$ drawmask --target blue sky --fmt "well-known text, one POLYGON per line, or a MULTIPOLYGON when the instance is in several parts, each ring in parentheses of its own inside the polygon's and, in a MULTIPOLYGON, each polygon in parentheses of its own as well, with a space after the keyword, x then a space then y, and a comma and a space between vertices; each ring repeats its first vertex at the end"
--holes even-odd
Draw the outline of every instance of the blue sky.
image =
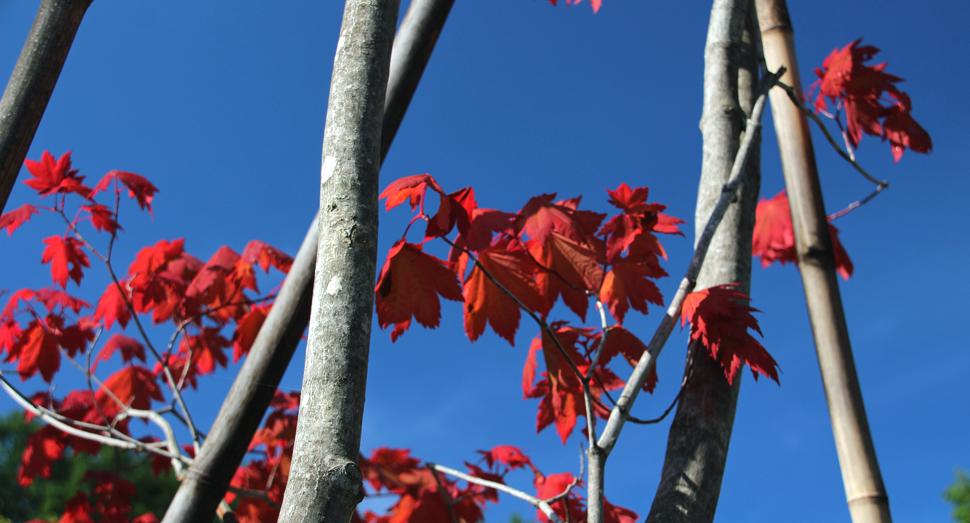
MULTIPOLYGON (((343 2, 206 3, 98 1, 88 11, 28 157, 73 150, 74 166, 95 180, 113 168, 142 173, 159 186, 154 221, 128 209, 117 257, 123 269, 140 247, 164 238, 186 237, 186 250, 205 260, 224 243, 238 250, 255 237, 295 254, 317 205, 320 160, 329 82, 343 2)), ((670 213, 692 222, 702 146, 698 127, 708 2, 639 2, 607 0, 595 16, 587 4, 553 7, 543 0, 457 1, 382 172, 382 186, 401 176, 430 172, 448 191, 473 185, 480 205, 514 211, 534 194, 557 191, 563 198, 581 194, 592 209, 607 212, 606 192, 622 183, 650 186, 650 199, 668 205, 670 213)), ((939 495, 958 466, 970 469, 969 353, 961 325, 967 315, 966 238, 970 131, 962 124, 970 104, 959 92, 968 82, 970 4, 956 1, 818 1, 790 3, 803 79, 833 50, 859 37, 877 47, 914 102, 913 116, 931 133, 935 150, 928 156, 908 153, 894 166, 888 145, 865 137, 857 155, 869 170, 892 186, 869 205, 837 221, 857 274, 841 287, 868 414, 893 513, 898 521, 947 520, 948 508, 939 495)), ((460 306, 446 303, 442 327, 432 331, 414 328, 395 344, 375 326, 362 448, 409 447, 420 458, 454 466, 499 443, 521 446, 545 472, 578 471, 578 439, 563 446, 552 431, 534 434, 535 402, 521 400, 521 370, 534 327, 523 323, 514 348, 490 333, 471 345, 462 331, 460 306)), ((755 268, 752 295, 765 334, 764 343, 782 367, 781 386, 745 377, 716 521, 745 521, 849 521, 799 277, 792 267, 755 268)), ((608 499, 646 515, 658 481, 669 425, 627 428, 608 464, 608 499)), ((50 272, 40 265, 40 238, 61 232, 55 221, 37 218, 10 238, 0 238, 0 289, 46 286, 50 272)), ((816 137, 816 149, 829 213, 868 194, 870 186, 816 137)), ((9 76, 36 12, 36 2, 2 2, 0 6, 0 72, 9 76)), ((641 418, 660 414, 677 392, 685 345, 679 333, 659 358, 660 388, 635 407, 641 418)), ((195 417, 208 424, 232 381, 233 369, 222 369, 197 394, 195 417)), ((771 197, 783 187, 770 118, 766 117, 762 194, 771 197)), ((682 275, 693 243, 691 237, 667 239, 668 273, 682 275)), ((410 216, 404 211, 381 215, 381 253, 399 237, 410 216)), ((531 508, 507 498, 487 519, 500 522, 531 508)), ((281 385, 288 390, 301 387, 302 348, 281 385)), ((655 329, 658 314, 627 321, 627 326, 645 338, 655 329)), ((35 199, 29 188, 18 183, 7 209, 35 199)), ((677 282, 670 277, 660 287, 670 297, 677 282)), ((78 384, 65 376, 60 393, 78 384)), ((0 409, 13 408, 9 398, 0 398, 0 409)))

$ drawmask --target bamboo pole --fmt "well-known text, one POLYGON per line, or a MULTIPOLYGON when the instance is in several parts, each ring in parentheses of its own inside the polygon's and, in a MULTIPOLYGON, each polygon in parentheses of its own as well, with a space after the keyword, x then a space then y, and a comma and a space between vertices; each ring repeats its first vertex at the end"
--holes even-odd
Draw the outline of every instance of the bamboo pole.
MULTIPOLYGON (((163 523, 192 521, 209 522, 252 438, 287 367, 309 321, 318 239, 317 217, 314 218, 280 292, 224 402, 208 436, 195 461, 189 468, 164 518, 163 523)), ((381 160, 385 157, 417 86, 452 6, 455 0, 413 0, 395 38, 385 101, 382 135, 381 160)))
POLYGON ((82 19, 92 0, 43 0, 13 72, 0 101, 0 214, 4 208, 47 106, 82 19))
MULTIPOLYGON (((770 96, 794 230, 799 269, 802 279, 850 514, 854 523, 891 522, 888 499, 879 468, 867 420, 853 357, 836 275, 835 262, 807 119, 781 89, 774 89, 770 96)), ((789 71, 780 81, 802 92, 794 46, 793 31, 785 0, 756 0, 766 62, 769 70, 784 66, 789 71)))

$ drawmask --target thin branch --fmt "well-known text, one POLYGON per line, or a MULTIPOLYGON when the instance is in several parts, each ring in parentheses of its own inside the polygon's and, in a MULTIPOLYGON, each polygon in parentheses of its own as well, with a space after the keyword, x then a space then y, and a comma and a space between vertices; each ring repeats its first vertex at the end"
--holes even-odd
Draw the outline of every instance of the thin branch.
POLYGON ((437 471, 434 467, 428 466, 436 483, 439 492, 446 504, 452 523, 459 523, 453 508, 452 501, 445 489, 437 471))
POLYGON ((767 75, 762 78, 761 93, 755 103, 747 124, 747 130, 734 162, 728 183, 723 187, 721 195, 696 245, 694 255, 687 271, 664 317, 626 384, 616 405, 612 410, 598 444, 608 456, 615 444, 624 424, 629 418, 630 410, 658 356, 672 331, 685 299, 693 289, 715 232, 728 208, 737 198, 737 191, 756 135, 760 134, 761 125, 760 121, 764 111, 768 92, 786 70, 781 66, 776 73, 767 75))
MULTIPOLYGON (((495 489, 523 500, 529 503, 543 512, 548 518, 556 523, 564 523, 551 507, 548 501, 539 499, 507 485, 475 477, 447 467, 430 462, 424 464, 429 468, 458 478, 471 483, 495 489)), ((564 494, 569 494, 567 490, 564 494)), ((568 488, 572 489, 572 485, 568 488)))
POLYGON ((777 86, 786 92, 788 96, 799 110, 813 120, 819 127, 828 141, 836 151, 860 173, 869 181, 884 188, 889 186, 889 181, 881 181, 872 176, 863 168, 844 150, 840 147, 825 126, 821 119, 801 101, 792 87, 780 82, 776 82, 777 86))
POLYGON ((828 217, 828 221, 832 221, 845 215, 857 208, 867 203, 877 196, 881 191, 887 187, 887 185, 879 185, 874 192, 863 199, 850 204, 844 209, 833 214, 828 217))

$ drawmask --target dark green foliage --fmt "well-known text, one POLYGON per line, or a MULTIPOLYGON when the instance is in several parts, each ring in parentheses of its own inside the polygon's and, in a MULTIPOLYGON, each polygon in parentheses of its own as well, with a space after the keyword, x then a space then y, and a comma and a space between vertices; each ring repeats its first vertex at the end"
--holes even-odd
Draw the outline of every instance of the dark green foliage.
POLYGON ((83 454, 75 456, 69 449, 64 459, 54 463, 51 479, 37 478, 29 488, 25 489, 19 485, 17 478, 21 457, 26 446, 28 436, 42 426, 36 421, 29 425, 24 422, 22 411, 15 411, 0 419, 0 493, 0 515, 15 523, 37 518, 55 521, 60 517, 66 501, 72 497, 80 490, 88 491, 91 485, 83 480, 85 473, 89 470, 119 471, 121 477, 133 483, 137 489, 137 495, 131 500, 133 517, 152 511, 160 520, 178 487, 178 481, 172 473, 156 477, 151 468, 150 458, 111 448, 103 448, 98 456, 83 454))
POLYGON ((943 494, 944 499, 954 505, 952 516, 953 520, 959 523, 970 523, 970 478, 965 471, 959 470, 956 473, 956 481, 946 489, 943 494))

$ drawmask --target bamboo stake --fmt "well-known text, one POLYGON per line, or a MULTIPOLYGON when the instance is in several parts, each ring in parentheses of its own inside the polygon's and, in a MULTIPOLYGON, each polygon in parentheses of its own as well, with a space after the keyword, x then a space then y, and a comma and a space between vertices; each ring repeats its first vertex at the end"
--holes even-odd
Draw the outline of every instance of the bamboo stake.
MULTIPOLYGON (((781 89, 774 89, 770 96, 794 230, 799 267, 804 289, 850 513, 854 523, 891 522, 888 499, 879 468, 867 420, 852 353, 836 276, 835 263, 807 119, 781 89)), ((801 93, 801 86, 794 46, 793 31, 785 0, 756 0, 767 68, 774 69, 784 65, 789 71, 782 81, 801 93)))

